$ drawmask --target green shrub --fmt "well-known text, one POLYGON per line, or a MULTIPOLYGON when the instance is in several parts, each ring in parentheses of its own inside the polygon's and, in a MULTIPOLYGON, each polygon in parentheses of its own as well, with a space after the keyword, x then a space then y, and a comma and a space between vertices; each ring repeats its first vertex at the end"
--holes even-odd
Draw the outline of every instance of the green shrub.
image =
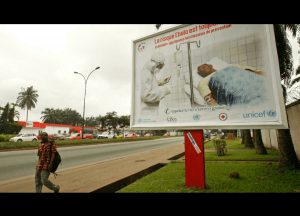
POLYGON ((0 142, 2 142, 6 141, 4 136, 2 135, 0 135, 0 142))
POLYGON ((17 123, 13 122, 14 123, 6 122, 5 123, 1 123, 0 126, 0 133, 9 134, 18 134, 22 128, 22 126, 17 123))
POLYGON ((14 134, 0 134, 0 142, 9 142, 9 139, 15 136, 14 134))
POLYGON ((217 139, 213 140, 213 141, 216 151, 217 155, 220 156, 224 156, 227 151, 226 145, 227 145, 226 141, 223 139, 217 139))

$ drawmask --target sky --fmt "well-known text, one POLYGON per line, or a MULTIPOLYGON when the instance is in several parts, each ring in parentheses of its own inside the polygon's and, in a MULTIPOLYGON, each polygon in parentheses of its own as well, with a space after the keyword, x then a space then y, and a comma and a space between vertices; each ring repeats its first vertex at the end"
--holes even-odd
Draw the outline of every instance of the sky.
MULTIPOLYGON (((157 31, 155 24, 139 25, 125 24, 85 25, 49 25, 13 25, 0 25, 0 106, 4 107, 7 102, 11 103, 15 102, 22 87, 26 88, 31 86, 38 91, 39 96, 35 108, 29 111, 28 121, 41 121, 41 112, 47 108, 61 109, 70 108, 82 114, 84 93, 84 78, 73 73, 76 71, 82 73, 85 77, 99 65, 100 69, 95 71, 88 80, 87 85, 85 117, 104 115, 108 112, 116 111, 118 115, 130 115, 131 107, 132 67, 132 41, 151 34, 176 26, 175 24, 165 24, 157 31)), ((299 46, 295 40, 292 40, 295 69, 299 64, 299 46)), ((20 121, 26 121, 26 110, 17 108, 20 114, 20 121)))
POLYGON ((294 74, 295 72, 295 71, 300 64, 300 46, 297 41, 297 37, 300 37, 300 36, 298 33, 295 38, 293 38, 291 32, 287 31, 289 32, 287 32, 288 38, 290 41, 290 43, 292 47, 293 60, 294 66, 294 74))
MULTIPOLYGON (((130 115, 131 107, 132 57, 132 41, 151 34, 176 26, 170 24, 162 26, 158 31, 154 24, 140 25, 129 25, 125 24, 117 25, 51 25, 46 25, 0 25, 0 106, 4 107, 7 102, 15 103, 22 86, 26 88, 31 86, 38 91, 39 96, 35 107, 29 112, 28 121, 41 121, 41 112, 47 108, 61 109, 68 108, 74 109, 82 115, 84 94, 84 80, 82 76, 74 74, 75 71, 82 73, 86 78, 93 69, 99 66, 101 68, 92 73, 87 82, 85 117, 104 115, 108 112, 116 111, 118 115, 130 115)), ((21 121, 26 120, 26 110, 18 109, 21 121)))

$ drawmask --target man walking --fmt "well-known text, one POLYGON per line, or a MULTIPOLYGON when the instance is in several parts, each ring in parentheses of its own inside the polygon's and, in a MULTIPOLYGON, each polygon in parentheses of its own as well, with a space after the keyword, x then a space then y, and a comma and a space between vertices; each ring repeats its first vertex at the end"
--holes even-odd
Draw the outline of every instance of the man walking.
POLYGON ((60 185, 55 185, 48 179, 50 175, 50 171, 52 167, 56 150, 56 146, 54 142, 49 142, 48 135, 45 131, 41 135, 41 143, 38 148, 38 157, 39 157, 36 168, 35 180, 36 192, 41 194, 43 185, 44 185, 51 190, 52 190, 56 193, 58 193, 60 189, 60 185))

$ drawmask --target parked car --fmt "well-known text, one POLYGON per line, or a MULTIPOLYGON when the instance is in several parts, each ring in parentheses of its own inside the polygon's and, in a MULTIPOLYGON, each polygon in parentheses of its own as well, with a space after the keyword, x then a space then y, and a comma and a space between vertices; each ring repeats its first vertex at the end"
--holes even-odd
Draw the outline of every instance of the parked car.
POLYGON ((131 133, 133 132, 127 134, 126 133, 125 138, 137 138, 139 135, 135 133, 131 133))
POLYGON ((34 134, 19 134, 16 136, 11 138, 9 141, 14 142, 30 141, 32 141, 33 142, 38 140, 38 137, 34 134))
POLYGON ((51 138, 55 140, 65 140, 67 136, 65 133, 65 135, 63 134, 52 134, 54 135, 49 135, 50 140, 51 138))
POLYGON ((97 139, 102 139, 111 138, 109 139, 114 138, 116 137, 114 133, 106 132, 101 133, 103 134, 98 134, 97 139))
POLYGON ((170 136, 170 132, 166 132, 163 136, 170 136))
POLYGON ((119 134, 114 137, 116 138, 123 138, 123 134, 121 133, 119 133, 119 134))
POLYGON ((204 138, 206 139, 210 139, 211 138, 211 134, 208 132, 204 132, 204 138))
MULTIPOLYGON (((81 133, 73 133, 69 136, 65 138, 68 140, 78 140, 82 139, 82 137, 81 133)), ((93 135, 91 134, 84 134, 83 139, 93 139, 93 135)))

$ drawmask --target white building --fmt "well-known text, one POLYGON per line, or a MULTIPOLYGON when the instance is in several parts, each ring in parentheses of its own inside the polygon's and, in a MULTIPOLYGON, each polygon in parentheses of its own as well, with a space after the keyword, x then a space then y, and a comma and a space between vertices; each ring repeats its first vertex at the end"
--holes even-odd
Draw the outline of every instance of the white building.
POLYGON ((28 122, 20 121, 18 122, 22 127, 22 128, 20 132, 19 131, 20 134, 33 133, 37 135, 41 132, 46 132, 49 134, 69 134, 70 130, 71 129, 75 127, 71 125, 57 124, 48 123, 32 122, 28 122))

